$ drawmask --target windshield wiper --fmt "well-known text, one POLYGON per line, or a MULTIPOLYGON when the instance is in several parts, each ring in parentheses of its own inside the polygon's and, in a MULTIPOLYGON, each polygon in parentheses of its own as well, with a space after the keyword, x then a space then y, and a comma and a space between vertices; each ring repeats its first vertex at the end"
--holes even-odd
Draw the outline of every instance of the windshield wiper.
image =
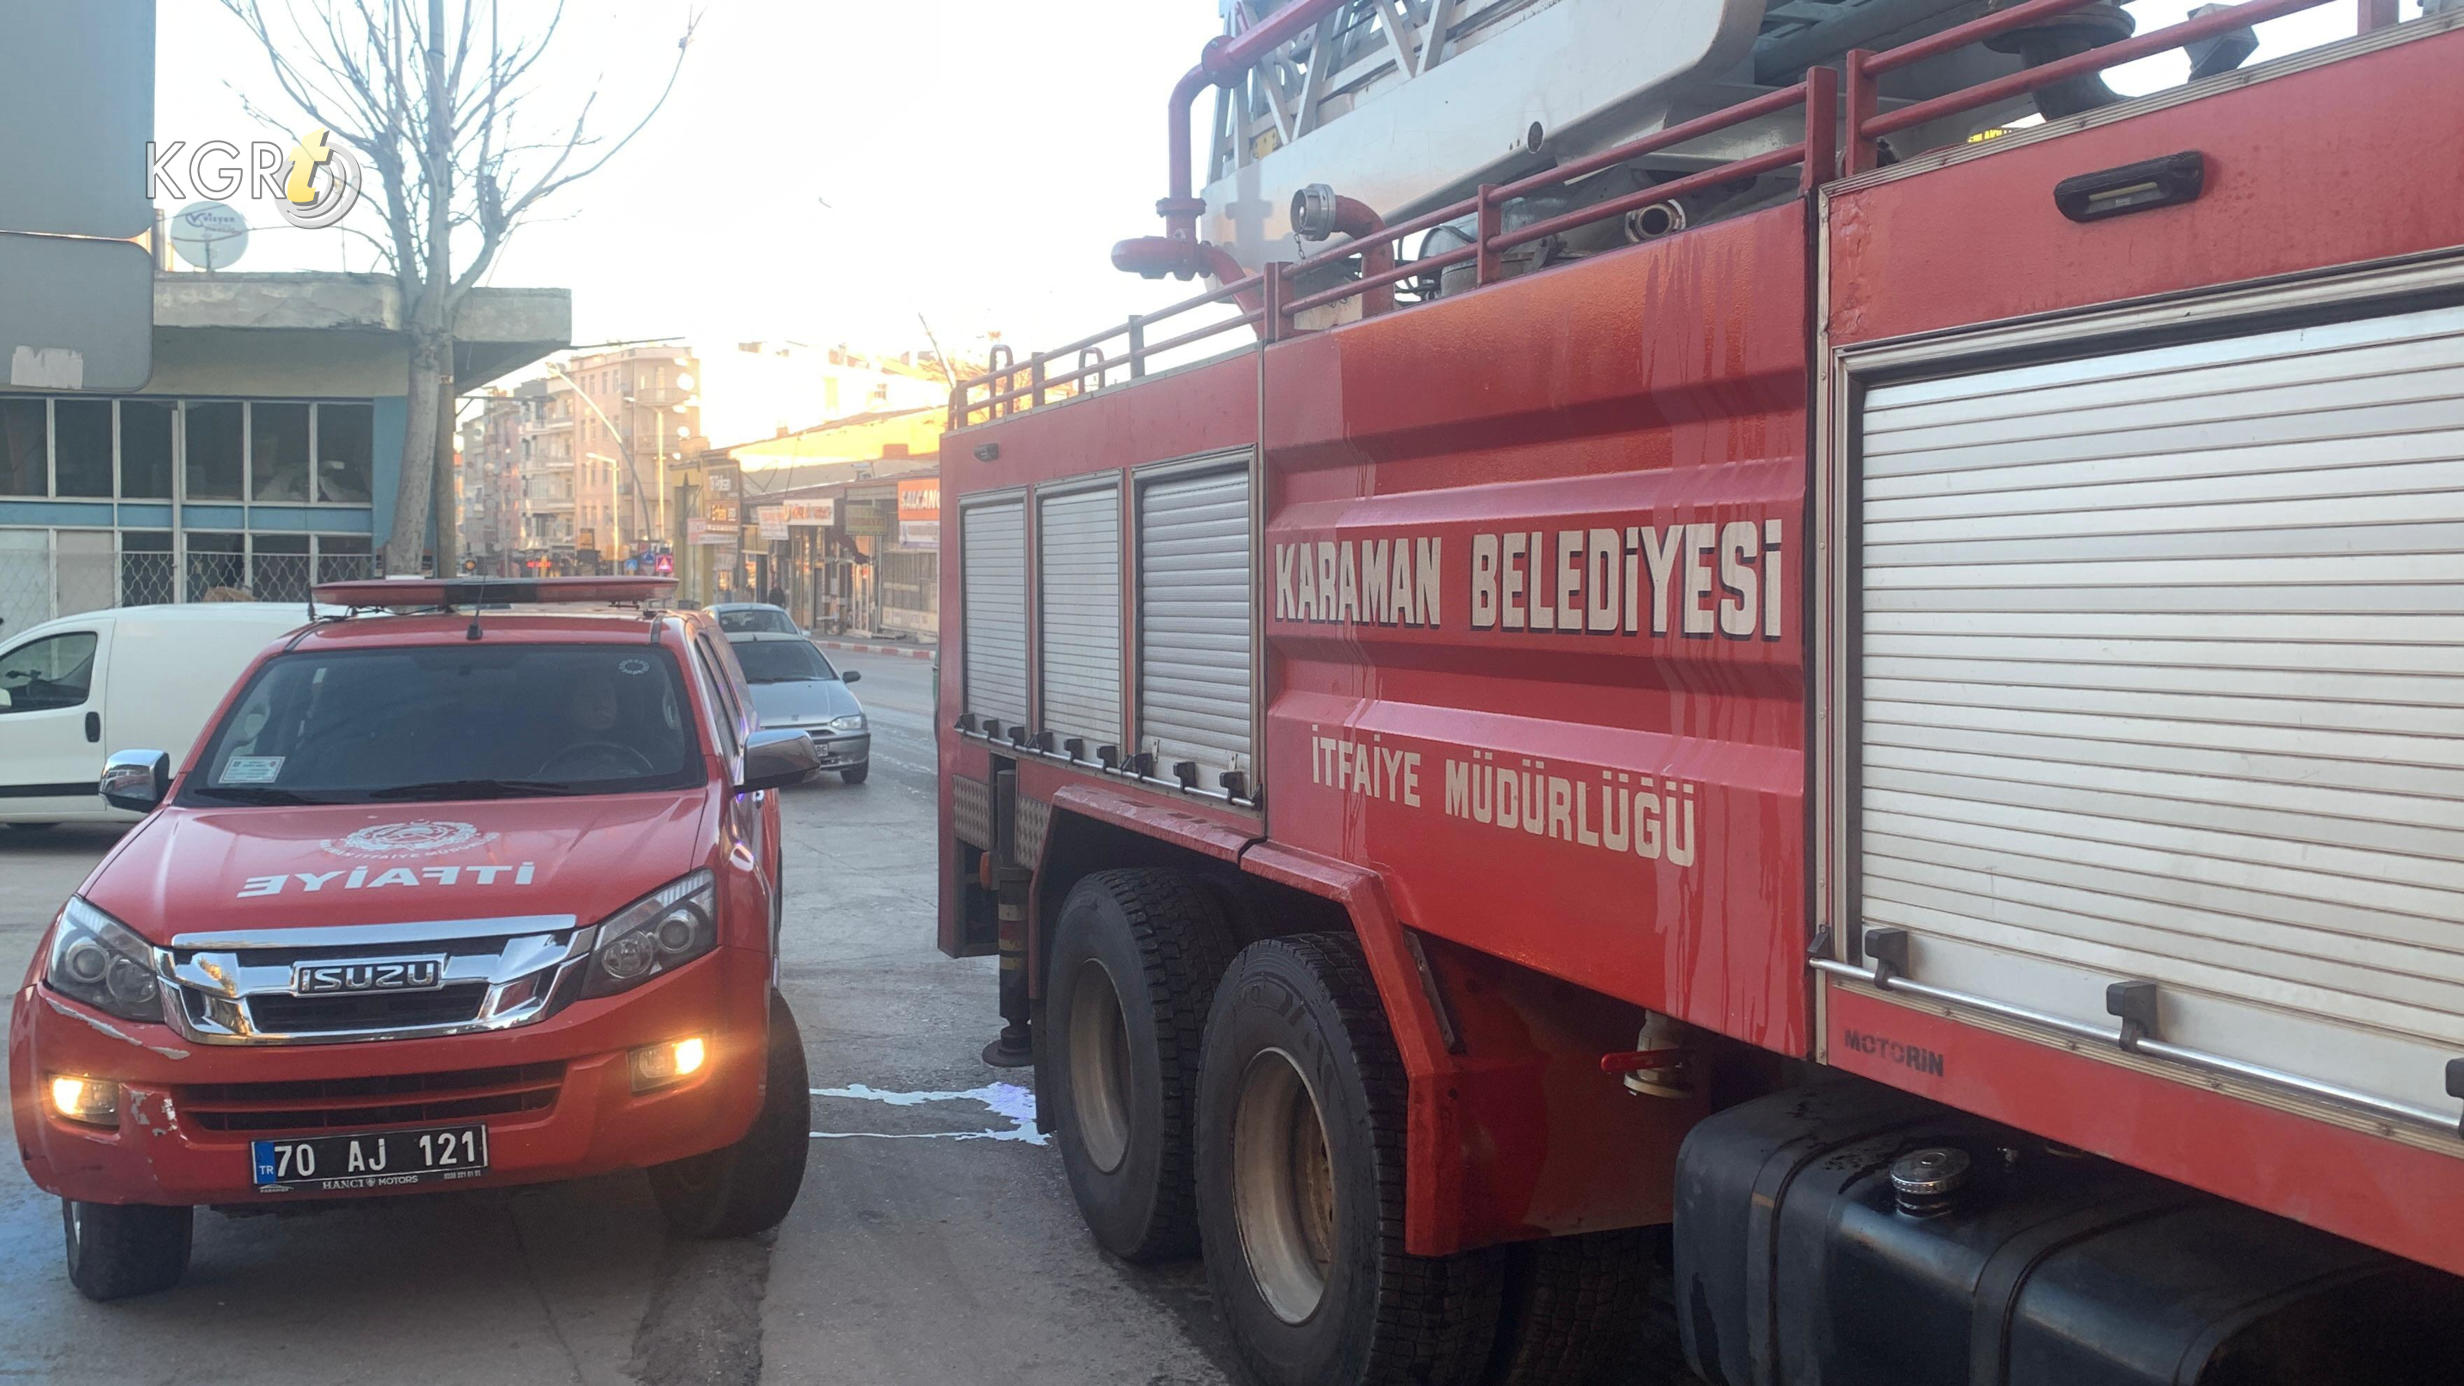
POLYGON ((203 786, 196 792, 215 799, 240 804, 275 806, 325 805, 341 801, 301 794, 293 790, 262 786, 203 786))
POLYGON ((371 791, 366 796, 371 800, 439 799, 485 799, 511 797, 573 795, 587 792, 562 782, 519 779, 465 779, 428 782, 388 787, 371 791))

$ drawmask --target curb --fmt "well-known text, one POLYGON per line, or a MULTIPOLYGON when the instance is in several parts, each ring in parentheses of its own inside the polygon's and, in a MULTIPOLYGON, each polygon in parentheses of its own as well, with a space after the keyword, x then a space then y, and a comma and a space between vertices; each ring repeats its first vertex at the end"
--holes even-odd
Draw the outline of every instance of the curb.
POLYGON ((813 643, 822 649, 847 653, 929 659, 937 653, 935 647, 910 644, 873 644, 815 637, 813 643))

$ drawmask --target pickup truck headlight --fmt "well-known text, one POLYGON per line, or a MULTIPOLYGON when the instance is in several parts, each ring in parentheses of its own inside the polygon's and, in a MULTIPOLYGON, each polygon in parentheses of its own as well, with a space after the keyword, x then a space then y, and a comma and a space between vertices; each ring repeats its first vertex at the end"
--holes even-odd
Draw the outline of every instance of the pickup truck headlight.
POLYGON ((707 868, 694 872, 626 907, 602 923, 581 995, 587 998, 620 993, 710 951, 715 945, 716 880, 707 868))
POLYGON ((124 925, 78 897, 71 897, 55 922, 43 979, 48 988, 124 1020, 162 1024, 163 1008, 152 948, 124 925))
POLYGON ((865 716, 861 713, 835 717, 827 725, 833 730, 843 732, 863 731, 867 725, 865 716))

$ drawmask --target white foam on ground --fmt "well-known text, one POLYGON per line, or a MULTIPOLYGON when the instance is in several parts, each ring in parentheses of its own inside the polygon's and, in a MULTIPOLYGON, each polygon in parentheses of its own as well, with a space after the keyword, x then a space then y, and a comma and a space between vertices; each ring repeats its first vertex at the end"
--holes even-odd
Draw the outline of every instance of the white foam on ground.
POLYGON ((978 1103, 1010 1123, 1009 1127, 972 1131, 907 1133, 811 1131, 814 1139, 936 1139, 1005 1141, 1045 1146, 1050 1138, 1034 1129, 1036 1110, 1035 1094, 1027 1088, 1007 1083, 996 1083, 972 1090, 909 1092, 879 1090, 860 1083, 841 1088, 813 1088, 812 1096, 873 1101, 896 1107, 913 1107, 936 1102, 966 1101, 978 1103))

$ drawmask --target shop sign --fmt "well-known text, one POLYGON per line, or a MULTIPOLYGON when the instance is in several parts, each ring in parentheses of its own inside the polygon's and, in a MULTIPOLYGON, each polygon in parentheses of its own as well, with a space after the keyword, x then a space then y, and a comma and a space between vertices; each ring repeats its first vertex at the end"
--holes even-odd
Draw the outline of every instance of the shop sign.
POLYGON ((756 512, 760 537, 765 542, 784 541, 790 537, 787 504, 761 506, 756 512))
MULTIPOLYGON (((783 523, 790 526, 825 527, 836 524, 836 498, 823 497, 819 498, 791 498, 784 500, 778 508, 783 512, 783 523)), ((782 533, 779 538, 788 537, 782 533)))
POLYGON ((897 506, 894 500, 885 497, 877 499, 849 498, 843 526, 851 537, 887 539, 897 532, 897 506))

